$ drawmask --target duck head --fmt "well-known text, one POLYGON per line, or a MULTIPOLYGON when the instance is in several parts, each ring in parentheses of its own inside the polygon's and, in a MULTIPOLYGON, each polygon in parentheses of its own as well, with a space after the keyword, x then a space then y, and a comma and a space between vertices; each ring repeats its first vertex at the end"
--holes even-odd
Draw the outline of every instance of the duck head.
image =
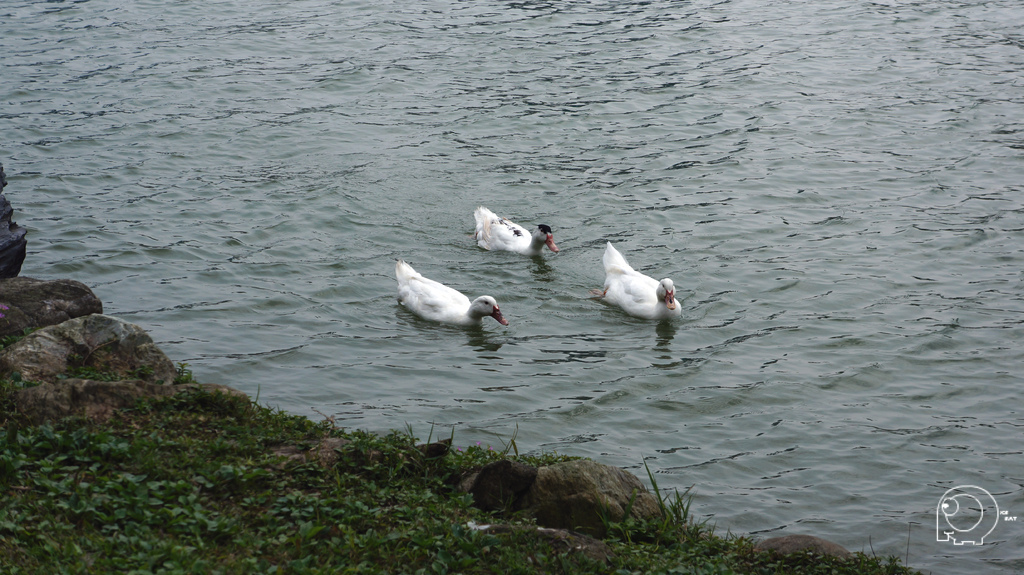
POLYGON ((481 296, 474 300, 470 306, 469 315, 475 319, 479 319, 488 316, 492 317, 501 324, 505 326, 510 324, 502 315, 495 299, 490 296, 481 296))
POLYGON ((547 224, 539 224, 532 234, 535 242, 543 242, 552 252, 558 252, 559 250, 553 240, 553 234, 552 230, 547 224))
POLYGON ((674 285, 671 279, 666 278, 659 281, 659 285, 656 291, 659 300, 664 302, 666 306, 669 310, 673 310, 676 308, 676 304, 674 292, 674 285))

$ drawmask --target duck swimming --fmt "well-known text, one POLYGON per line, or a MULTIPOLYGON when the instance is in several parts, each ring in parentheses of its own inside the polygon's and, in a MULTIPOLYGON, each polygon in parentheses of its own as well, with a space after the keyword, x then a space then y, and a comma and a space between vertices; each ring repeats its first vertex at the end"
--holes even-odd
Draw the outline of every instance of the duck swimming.
POLYGON ((462 325, 479 325, 484 317, 492 317, 506 327, 509 323, 503 316, 495 299, 487 295, 479 297, 471 302, 466 296, 454 289, 424 277, 402 260, 396 262, 396 276, 398 283, 398 300, 402 305, 421 318, 438 322, 462 325))
POLYGON ((593 290, 596 296, 611 304, 619 306, 629 315, 646 319, 665 319, 679 316, 682 308, 676 303, 674 285, 671 279, 666 278, 659 281, 634 270, 620 253, 608 241, 603 259, 606 276, 604 290, 593 290))
POLYGON ((475 210, 476 230, 474 236, 479 246, 488 250, 498 250, 511 251, 526 255, 535 256, 541 254, 545 246, 553 252, 558 252, 559 248, 554 244, 552 230, 548 225, 540 224, 530 232, 525 228, 505 218, 500 217, 481 205, 475 210))

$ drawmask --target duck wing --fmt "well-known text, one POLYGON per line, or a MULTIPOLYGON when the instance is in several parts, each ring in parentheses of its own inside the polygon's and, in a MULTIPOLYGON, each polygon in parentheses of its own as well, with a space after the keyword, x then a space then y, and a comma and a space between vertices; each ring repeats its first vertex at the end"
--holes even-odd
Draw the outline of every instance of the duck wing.
POLYGON ((656 318, 662 313, 659 307, 659 300, 657 292, 659 284, 657 280, 634 270, 617 250, 608 242, 603 259, 606 275, 603 297, 607 302, 618 306, 631 315, 647 318, 656 318))
POLYGON ((477 208, 474 214, 476 225, 475 237, 480 247, 490 250, 502 250, 517 251, 528 248, 531 242, 531 235, 525 228, 505 218, 498 216, 483 206, 477 208))
POLYGON ((424 277, 403 261, 399 260, 396 266, 396 275, 399 284, 398 297, 400 303, 411 311, 422 317, 438 321, 458 321, 464 318, 470 306, 470 301, 466 296, 454 289, 433 280, 424 277))

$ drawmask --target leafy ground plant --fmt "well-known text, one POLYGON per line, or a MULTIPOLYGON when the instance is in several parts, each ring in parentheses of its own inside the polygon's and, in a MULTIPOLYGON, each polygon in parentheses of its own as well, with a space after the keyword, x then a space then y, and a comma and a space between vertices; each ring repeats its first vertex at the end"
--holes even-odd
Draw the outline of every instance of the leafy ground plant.
MULTIPOLYGON (((690 517, 686 496, 663 500, 663 520, 621 527, 609 544, 614 554, 610 562, 599 562, 570 551, 557 550, 526 528, 495 536, 469 526, 497 522, 530 525, 526 518, 494 516, 472 507, 472 497, 452 491, 447 479, 501 457, 520 457, 512 450, 473 444, 444 457, 424 458, 409 431, 378 435, 340 429, 327 419, 319 423, 235 398, 193 389, 170 398, 140 403, 102 424, 76 417, 38 427, 23 424, 8 397, 20 384, 0 379, 0 572, 11 574, 98 573, 166 574, 337 573, 716 573, 899 574, 912 572, 895 562, 858 555, 856 561, 844 562, 811 557, 781 558, 755 551, 747 539, 717 536, 690 517), (349 440, 337 451, 338 463, 326 467, 311 459, 285 460, 281 448, 309 449, 332 437, 349 440)), ((551 454, 520 459, 537 464, 565 459, 551 454)), ((178 376, 192 380, 182 365, 178 376)))

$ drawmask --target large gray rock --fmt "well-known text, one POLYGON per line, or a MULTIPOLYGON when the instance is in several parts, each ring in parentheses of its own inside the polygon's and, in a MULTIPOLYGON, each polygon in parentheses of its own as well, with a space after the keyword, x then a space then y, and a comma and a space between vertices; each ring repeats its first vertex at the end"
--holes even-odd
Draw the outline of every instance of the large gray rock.
POLYGON ((82 416, 99 421, 106 421, 116 410, 134 406, 138 399, 167 397, 191 389, 202 389, 209 392, 218 392, 248 400, 246 394, 228 387, 214 384, 172 386, 149 383, 139 380, 128 380, 107 382, 79 379, 68 379, 53 383, 48 383, 16 391, 12 395, 16 409, 30 421, 36 424, 55 422, 72 415, 82 416))
POLYGON ((5 305, 8 309, 0 311, 5 317, 0 320, 0 337, 22 334, 26 328, 38 328, 59 324, 70 319, 103 312, 102 303, 86 285, 70 279, 42 280, 25 277, 0 279, 0 304, 5 305))
POLYGON ((636 519, 651 519, 661 517, 661 510, 656 499, 636 477, 622 469, 587 460, 576 460, 538 468, 537 478, 520 500, 518 507, 526 511, 536 518, 537 524, 546 527, 579 531, 602 539, 607 533, 601 517, 604 512, 611 521, 619 522, 625 518, 625 510, 633 498, 630 516, 636 519))
POLYGON ((13 208, 8 200, 2 193, 3 188, 7 183, 2 164, 0 164, 0 278, 8 278, 15 277, 19 274, 27 252, 26 230, 12 221, 13 208))
POLYGON ((845 559, 852 555, 848 550, 837 544, 815 536, 805 535, 790 535, 766 539, 758 543, 755 548, 764 551, 772 551, 782 554, 788 554, 806 552, 845 559))
POLYGON ((124 378, 137 378, 150 383, 172 384, 177 374, 175 367, 168 357, 158 348, 147 333, 140 327, 110 316, 96 314, 70 320, 35 331, 14 344, 0 351, 0 376, 6 376, 17 371, 23 380, 53 383, 71 367, 85 367, 104 372, 113 372, 124 378))

